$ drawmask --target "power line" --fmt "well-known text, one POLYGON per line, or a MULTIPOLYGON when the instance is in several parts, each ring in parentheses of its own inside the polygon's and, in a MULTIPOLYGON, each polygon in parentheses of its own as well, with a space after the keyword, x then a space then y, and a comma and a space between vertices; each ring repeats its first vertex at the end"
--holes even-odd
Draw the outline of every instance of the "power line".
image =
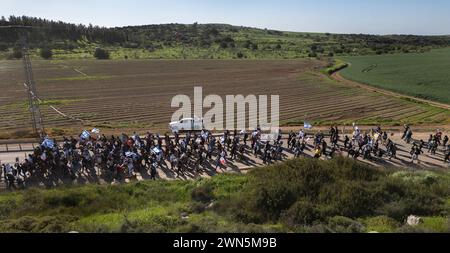
POLYGON ((45 132, 43 120, 39 104, 40 104, 39 99, 37 93, 35 81, 27 43, 27 36, 26 29, 32 28, 31 26, 17 25, 13 25, 9 26, 0 26, 0 29, 20 29, 20 37, 19 42, 21 46, 22 54, 23 65, 25 77, 25 85, 27 88, 27 93, 29 105, 29 109, 31 114, 32 126, 34 134, 40 137, 41 139, 45 137, 45 132))
POLYGON ((25 76, 25 82, 28 87, 28 96, 30 109, 32 116, 32 121, 33 129, 36 134, 42 138, 45 136, 45 132, 42 115, 40 110, 39 101, 37 95, 36 86, 33 73, 32 66, 28 49, 25 36, 24 34, 22 38, 21 37, 23 63, 25 76))

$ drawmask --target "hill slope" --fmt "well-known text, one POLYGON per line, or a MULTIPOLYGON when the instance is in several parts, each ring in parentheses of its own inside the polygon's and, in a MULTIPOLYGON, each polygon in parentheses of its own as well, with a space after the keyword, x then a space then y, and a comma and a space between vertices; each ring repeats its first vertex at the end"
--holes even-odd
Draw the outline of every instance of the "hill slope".
MULTIPOLYGON (((19 25, 30 26, 28 37, 35 56, 39 56, 37 48, 52 48, 56 58, 92 58, 96 47, 103 47, 109 50, 113 59, 135 58, 201 59, 226 59, 239 58, 262 59, 292 59, 310 56, 311 57, 322 56, 380 54, 396 52, 417 52, 427 50, 434 47, 450 46, 450 36, 380 36, 357 34, 330 34, 286 32, 218 24, 193 24, 189 25, 179 24, 152 25, 114 28, 105 28, 94 26, 84 26, 29 17, 12 17, 0 19, 0 26, 12 26, 19 25)), ((0 58, 12 58, 12 48, 16 46, 20 33, 18 29, 0 29, 0 58)))

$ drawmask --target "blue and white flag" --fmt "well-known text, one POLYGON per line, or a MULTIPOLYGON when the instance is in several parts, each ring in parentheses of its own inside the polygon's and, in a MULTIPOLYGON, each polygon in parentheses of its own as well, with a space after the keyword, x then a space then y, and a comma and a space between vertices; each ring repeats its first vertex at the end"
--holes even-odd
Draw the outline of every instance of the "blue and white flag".
POLYGON ((53 149, 55 144, 54 145, 54 141, 47 138, 42 142, 42 144, 41 145, 46 148, 53 149))
POLYGON ((126 157, 132 157, 133 158, 137 156, 137 154, 133 152, 127 152, 125 153, 126 157))
POLYGON ((309 123, 305 122, 304 124, 304 128, 306 129, 310 129, 314 127, 309 123))
POLYGON ((156 154, 158 154, 162 152, 163 151, 156 147, 151 150, 156 154))
POLYGON ((80 138, 85 139, 83 140, 89 139, 90 135, 90 133, 88 131, 84 130, 80 136, 80 138))
POLYGON ((100 130, 96 128, 95 128, 90 132, 97 134, 101 133, 100 132, 100 130))

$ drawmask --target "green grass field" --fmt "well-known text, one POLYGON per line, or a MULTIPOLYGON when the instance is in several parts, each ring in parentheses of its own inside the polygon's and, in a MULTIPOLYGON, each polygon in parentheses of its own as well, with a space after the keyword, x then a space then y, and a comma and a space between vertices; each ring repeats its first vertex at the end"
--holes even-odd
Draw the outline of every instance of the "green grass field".
POLYGON ((429 52, 420 54, 415 53, 409 54, 395 54, 375 56, 365 56, 341 57, 341 59, 350 63, 349 67, 341 72, 345 78, 381 88, 401 93, 424 99, 432 100, 445 103, 450 104, 450 48, 442 49, 433 50, 429 52))

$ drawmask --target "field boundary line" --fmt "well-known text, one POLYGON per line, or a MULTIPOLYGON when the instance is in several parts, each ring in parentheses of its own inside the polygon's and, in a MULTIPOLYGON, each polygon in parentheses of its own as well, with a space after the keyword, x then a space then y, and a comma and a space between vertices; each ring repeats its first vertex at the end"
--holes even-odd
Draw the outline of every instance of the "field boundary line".
POLYGON ((450 105, 445 104, 443 103, 432 101, 411 96, 391 91, 375 87, 370 85, 355 81, 350 80, 344 77, 340 74, 340 71, 333 73, 330 77, 334 80, 340 83, 342 83, 350 85, 370 91, 393 97, 403 99, 409 99, 414 101, 412 102, 423 103, 432 106, 447 110, 450 110, 450 105))
POLYGON ((87 77, 88 75, 85 73, 75 68, 73 68, 73 70, 81 74, 82 75, 87 77))

